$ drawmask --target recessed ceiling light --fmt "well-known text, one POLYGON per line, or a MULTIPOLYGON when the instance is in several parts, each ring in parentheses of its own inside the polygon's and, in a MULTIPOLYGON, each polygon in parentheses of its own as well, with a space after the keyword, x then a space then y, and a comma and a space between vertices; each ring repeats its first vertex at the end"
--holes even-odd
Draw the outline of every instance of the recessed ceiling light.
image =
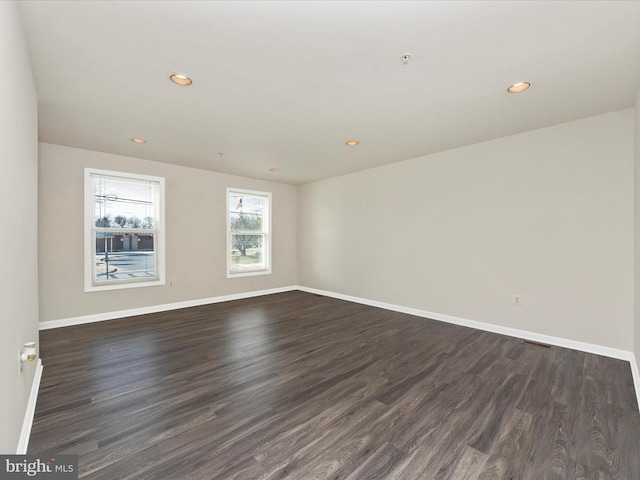
POLYGON ((507 90, 510 93, 518 93, 523 91, 529 88, 531 83, 527 82, 520 82, 510 86, 507 90))
POLYGON ((146 140, 145 140, 141 138, 131 138, 131 141, 135 143, 141 144, 146 143, 146 140))
POLYGON ((279 172, 280 170, 279 168, 275 167, 274 167, 269 170, 272 172, 279 172))
POLYGON ((358 141, 354 140, 349 140, 351 141, 347 141, 346 144, 347 145, 353 147, 351 146, 356 146, 360 143, 358 141))
POLYGON ((187 76, 183 74, 177 74, 175 73, 170 76, 171 81, 179 85, 183 86, 187 86, 192 84, 192 80, 187 76))

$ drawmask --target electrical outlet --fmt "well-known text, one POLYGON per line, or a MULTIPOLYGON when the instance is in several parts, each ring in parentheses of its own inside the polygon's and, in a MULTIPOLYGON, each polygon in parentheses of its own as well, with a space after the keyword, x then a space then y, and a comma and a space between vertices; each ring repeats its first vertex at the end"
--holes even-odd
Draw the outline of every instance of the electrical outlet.
POLYGON ((514 294, 513 297, 513 305, 516 306, 521 306, 523 305, 522 300, 522 295, 520 294, 514 294))
POLYGON ((174 280, 172 279, 171 278, 168 282, 168 283, 170 287, 174 286, 174 280))

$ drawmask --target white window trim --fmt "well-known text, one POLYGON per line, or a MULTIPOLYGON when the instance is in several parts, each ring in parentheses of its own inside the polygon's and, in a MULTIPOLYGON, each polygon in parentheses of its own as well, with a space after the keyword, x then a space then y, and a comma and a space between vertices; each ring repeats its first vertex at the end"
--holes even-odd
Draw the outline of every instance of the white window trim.
POLYGON ((237 188, 226 187, 226 209, 225 213, 226 219, 226 248, 225 252, 226 258, 226 278, 235 278, 260 275, 267 275, 272 273, 272 269, 271 228, 272 192, 257 191, 237 188), (246 195, 254 195, 267 197, 268 201, 267 211, 265 212, 266 220, 265 218, 263 231, 264 237, 265 268, 259 270, 255 270, 240 272, 232 272, 231 257, 230 253, 232 248, 229 214, 231 206, 229 202, 231 192, 246 195))
POLYGON ((84 193, 84 292, 91 292, 165 285, 165 212, 165 179, 160 177, 89 168, 85 168, 84 193), (92 174, 96 174, 115 177, 121 177, 125 179, 132 179, 158 182, 159 197, 158 201, 159 215, 157 222, 157 237, 154 242, 157 259, 157 268, 158 278, 153 280, 138 280, 124 281, 112 284, 96 285, 93 280, 96 252, 95 241, 92 234, 94 209, 94 198, 92 174))

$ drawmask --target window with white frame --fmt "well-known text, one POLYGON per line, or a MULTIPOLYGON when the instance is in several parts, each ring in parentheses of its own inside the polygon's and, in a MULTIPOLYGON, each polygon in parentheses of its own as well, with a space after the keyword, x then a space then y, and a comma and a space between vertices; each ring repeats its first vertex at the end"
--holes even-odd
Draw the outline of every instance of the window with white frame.
POLYGON ((85 291, 90 291, 158 285, 164 284, 164 178, 86 168, 85 173, 85 291))
POLYGON ((271 193, 228 188, 227 193, 227 278, 248 275, 271 274, 271 244, 270 233, 271 193))

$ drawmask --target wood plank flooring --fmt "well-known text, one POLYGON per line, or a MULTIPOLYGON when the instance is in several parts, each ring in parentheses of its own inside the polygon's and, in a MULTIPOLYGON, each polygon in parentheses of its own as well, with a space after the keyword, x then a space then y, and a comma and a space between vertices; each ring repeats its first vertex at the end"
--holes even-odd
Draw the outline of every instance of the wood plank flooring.
POLYGON ((640 419, 628 362, 556 347, 544 348, 512 338, 297 291, 255 298, 41 332, 41 353, 44 369, 28 453, 79 454, 80 479, 226 480, 325 479, 366 480, 483 480, 640 479, 640 419))

